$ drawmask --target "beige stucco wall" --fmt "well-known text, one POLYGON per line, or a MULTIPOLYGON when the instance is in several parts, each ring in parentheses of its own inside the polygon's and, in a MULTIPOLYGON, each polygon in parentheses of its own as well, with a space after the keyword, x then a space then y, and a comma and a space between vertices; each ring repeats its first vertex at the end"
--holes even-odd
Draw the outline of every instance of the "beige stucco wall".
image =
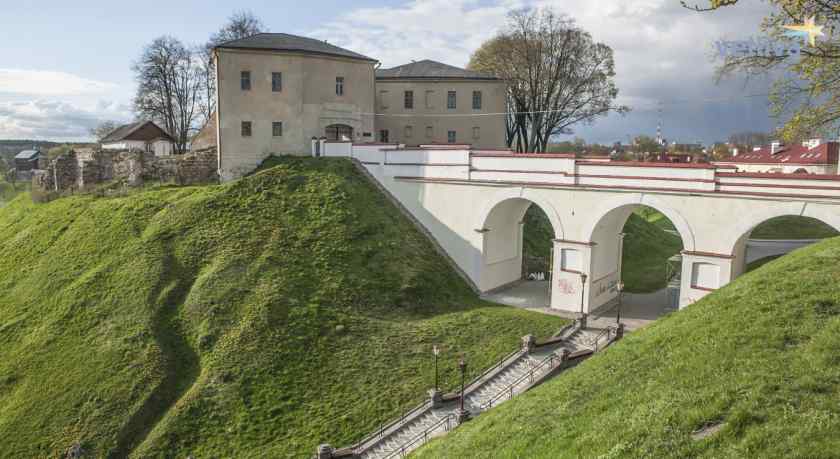
POLYGON ((309 155, 311 138, 324 136, 326 127, 333 124, 344 124, 353 127, 355 141, 374 141, 374 62, 324 56, 264 51, 218 49, 217 54, 217 94, 218 106, 217 129, 220 176, 226 180, 238 177, 253 170, 263 159, 272 154, 290 154, 309 155), (272 72, 282 72, 282 92, 273 92, 271 85, 272 72), (251 90, 243 91, 240 87, 240 75, 242 71, 251 71, 251 90), (241 137, 241 121, 252 121, 252 137, 241 137), (335 77, 344 77, 344 96, 338 96, 335 91, 335 77), (272 122, 283 122, 283 136, 272 137, 272 122), (370 133, 371 137, 363 137, 363 133, 370 133))
POLYGON ((376 113, 382 115, 376 117, 376 136, 379 141, 379 131, 386 129, 389 133, 389 141, 413 145, 448 142, 447 133, 451 130, 456 131, 456 143, 472 144, 476 148, 505 148, 505 132, 504 115, 484 116, 473 116, 482 113, 505 113, 505 83, 501 81, 463 80, 376 80, 376 113), (404 92, 408 90, 414 91, 414 109, 404 109, 404 92), (482 92, 482 107, 479 111, 472 108, 472 93, 477 90, 482 92), (447 91, 457 91, 457 109, 447 109, 447 91), (473 135, 473 127, 479 127, 479 138, 475 139, 473 135), (433 91, 430 100, 431 104, 427 105, 426 91, 433 91), (411 126, 411 137, 406 136, 406 126, 411 126), (427 135, 428 126, 432 126, 432 136, 427 135))

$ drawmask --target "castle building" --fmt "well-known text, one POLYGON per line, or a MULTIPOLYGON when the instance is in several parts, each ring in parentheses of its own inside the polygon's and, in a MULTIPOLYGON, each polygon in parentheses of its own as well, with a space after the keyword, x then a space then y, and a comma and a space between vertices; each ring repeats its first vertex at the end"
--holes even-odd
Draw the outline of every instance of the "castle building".
POLYGON ((216 137, 220 174, 224 181, 239 177, 251 171, 271 154, 310 154, 312 138, 358 143, 449 144, 469 144, 482 149, 505 147, 505 82, 497 78, 432 61, 424 60, 389 69, 379 69, 377 60, 320 40, 280 33, 262 33, 224 43, 214 49, 217 88, 216 137))

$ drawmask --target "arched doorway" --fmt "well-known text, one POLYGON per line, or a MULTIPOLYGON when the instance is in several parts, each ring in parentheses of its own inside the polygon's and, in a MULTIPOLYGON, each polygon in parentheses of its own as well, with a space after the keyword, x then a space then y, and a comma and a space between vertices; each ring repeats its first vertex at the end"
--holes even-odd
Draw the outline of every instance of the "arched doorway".
POLYGON ((801 215, 780 215, 762 219, 755 224, 739 238, 734 247, 732 253, 735 258, 733 269, 735 277, 744 273, 752 271, 799 248, 818 242, 823 239, 840 235, 838 229, 818 218, 801 215))
POLYGON ((489 300, 520 307, 546 308, 550 306, 553 250, 553 240, 557 237, 559 228, 556 213, 550 204, 521 197, 513 197, 500 200, 485 214, 480 231, 482 235, 481 274, 481 287, 489 300))
POLYGON ((620 310, 621 320, 631 329, 645 324, 679 307, 680 299, 680 278, 682 271, 682 251, 693 247, 692 234, 685 221, 678 213, 654 202, 639 201, 626 203, 617 202, 615 206, 601 213, 589 232, 589 241, 593 245, 589 278, 587 310, 595 320, 614 321, 620 310))
POLYGON ((326 127, 325 130, 325 137, 330 141, 353 141, 353 128, 350 126, 342 124, 334 124, 326 127))

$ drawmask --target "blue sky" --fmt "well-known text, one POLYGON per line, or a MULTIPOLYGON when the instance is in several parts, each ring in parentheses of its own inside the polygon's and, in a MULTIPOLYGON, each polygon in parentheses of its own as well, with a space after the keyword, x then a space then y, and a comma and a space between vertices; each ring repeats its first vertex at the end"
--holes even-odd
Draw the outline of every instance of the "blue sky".
POLYGON ((165 33, 189 43, 202 43, 236 9, 251 9, 271 31, 300 34, 323 39, 381 60, 386 67, 426 58, 461 66, 466 65, 470 52, 503 27, 506 12, 523 6, 549 6, 574 18, 598 40, 614 47, 620 101, 634 110, 625 117, 613 116, 576 129, 575 135, 594 142, 626 141, 628 135, 655 134, 658 107, 662 107, 664 135, 684 142, 724 140, 731 132, 748 129, 767 130, 774 126, 767 113, 767 97, 744 97, 766 94, 769 82, 760 78, 747 85, 740 78, 717 84, 713 76, 712 43, 718 39, 743 39, 758 34, 758 23, 769 7, 763 2, 752 0, 724 12, 701 14, 680 8, 678 0, 476 0, 352 1, 241 1, 223 6, 214 2, 148 0, 141 4, 119 5, 112 1, 46 1, 4 4, 0 27, 0 138, 30 138, 60 140, 85 140, 88 128, 105 119, 131 120, 130 102, 135 88, 130 67, 146 43, 165 33))

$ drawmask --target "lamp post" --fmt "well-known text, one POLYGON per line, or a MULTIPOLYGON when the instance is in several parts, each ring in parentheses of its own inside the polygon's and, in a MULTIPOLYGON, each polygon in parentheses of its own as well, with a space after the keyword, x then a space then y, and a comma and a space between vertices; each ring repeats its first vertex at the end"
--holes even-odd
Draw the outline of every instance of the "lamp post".
POLYGON ((434 387, 435 391, 439 390, 439 383, 438 362, 438 358, 440 351, 437 345, 433 345, 434 365, 434 373, 435 371, 434 380, 434 387))
POLYGON ((581 328, 586 328, 587 320, 587 316, 584 310, 584 302, 585 288, 587 277, 586 273, 580 273, 581 283, 582 288, 581 289, 581 307, 580 311, 581 317, 581 328))
POLYGON ((457 413, 457 417, 459 424, 467 420, 469 416, 467 412, 464 408, 465 377, 467 365, 465 361, 464 354, 461 355, 458 365, 461 375, 461 387, 459 401, 459 408, 457 413))
POLYGON ((621 320, 622 295, 622 294, 624 287, 624 283, 620 281, 617 285, 618 295, 618 302, 617 311, 616 324, 620 326, 621 320))

